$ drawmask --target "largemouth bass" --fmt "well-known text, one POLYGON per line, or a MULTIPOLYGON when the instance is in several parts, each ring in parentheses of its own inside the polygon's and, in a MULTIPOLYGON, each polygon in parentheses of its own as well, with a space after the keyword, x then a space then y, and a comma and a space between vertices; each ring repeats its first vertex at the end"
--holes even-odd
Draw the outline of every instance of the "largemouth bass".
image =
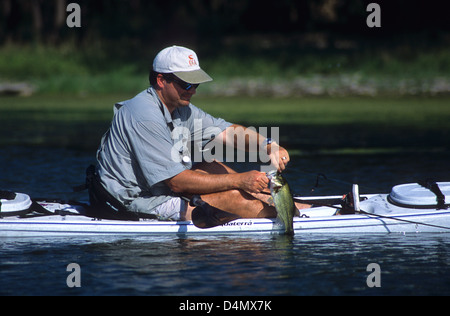
POLYGON ((286 234, 294 234, 293 225, 293 218, 297 212, 289 186, 287 182, 283 176, 275 170, 267 173, 267 177, 268 177, 270 181, 269 185, 273 202, 277 212, 277 218, 284 226, 286 234))

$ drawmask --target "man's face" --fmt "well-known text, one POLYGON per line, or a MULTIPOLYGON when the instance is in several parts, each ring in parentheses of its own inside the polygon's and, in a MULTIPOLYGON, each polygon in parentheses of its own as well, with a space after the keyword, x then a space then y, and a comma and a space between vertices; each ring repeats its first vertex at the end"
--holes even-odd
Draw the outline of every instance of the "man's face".
POLYGON ((158 84, 160 93, 160 97, 162 101, 167 107, 171 113, 177 108, 182 107, 188 106, 190 104, 192 96, 196 94, 196 89, 198 85, 191 85, 190 87, 185 83, 179 79, 175 80, 167 79, 162 75, 158 75, 158 84), (186 87, 190 88, 186 91, 186 87))

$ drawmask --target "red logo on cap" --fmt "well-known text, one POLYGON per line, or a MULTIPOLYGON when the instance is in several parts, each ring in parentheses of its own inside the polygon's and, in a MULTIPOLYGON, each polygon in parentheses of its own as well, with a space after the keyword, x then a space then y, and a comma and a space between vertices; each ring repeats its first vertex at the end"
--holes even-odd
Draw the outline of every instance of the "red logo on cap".
POLYGON ((190 55, 188 56, 189 60, 189 65, 192 66, 197 65, 197 64, 196 60, 195 60, 193 55, 190 55))

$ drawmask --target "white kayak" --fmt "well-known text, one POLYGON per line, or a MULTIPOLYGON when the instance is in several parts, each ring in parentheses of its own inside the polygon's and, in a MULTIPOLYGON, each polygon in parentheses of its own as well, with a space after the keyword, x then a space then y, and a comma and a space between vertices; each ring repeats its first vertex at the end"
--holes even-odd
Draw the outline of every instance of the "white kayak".
MULTIPOLYGON (((441 195, 418 184, 408 184, 395 186, 389 194, 376 194, 360 196, 354 186, 354 203, 355 214, 337 215, 340 205, 336 202, 343 197, 331 196, 294 198, 314 204, 311 208, 300 211, 302 216, 294 218, 294 234, 331 233, 387 233, 450 232, 450 182, 437 182, 441 195), (332 200, 334 205, 328 204, 332 200)), ((144 219, 137 221, 105 220, 85 216, 84 204, 74 204, 49 201, 35 201, 44 212, 29 211, 32 201, 27 195, 17 193, 14 199, 1 200, 0 215, 0 237, 77 236, 77 237, 106 235, 123 236, 162 235, 219 234, 277 234, 283 232, 283 228, 276 219, 239 219, 211 228, 197 228, 192 221, 163 221, 144 219)))

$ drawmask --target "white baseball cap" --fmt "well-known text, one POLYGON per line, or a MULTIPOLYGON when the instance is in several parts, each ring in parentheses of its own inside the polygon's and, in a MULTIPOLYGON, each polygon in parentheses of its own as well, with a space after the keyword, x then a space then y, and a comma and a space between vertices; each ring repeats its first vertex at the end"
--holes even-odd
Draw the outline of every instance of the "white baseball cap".
POLYGON ((184 47, 178 46, 173 46, 164 49, 156 56, 153 62, 153 71, 160 73, 172 73, 180 79, 188 83, 197 84, 208 82, 213 80, 206 72, 201 69, 196 53, 194 51, 184 47))

